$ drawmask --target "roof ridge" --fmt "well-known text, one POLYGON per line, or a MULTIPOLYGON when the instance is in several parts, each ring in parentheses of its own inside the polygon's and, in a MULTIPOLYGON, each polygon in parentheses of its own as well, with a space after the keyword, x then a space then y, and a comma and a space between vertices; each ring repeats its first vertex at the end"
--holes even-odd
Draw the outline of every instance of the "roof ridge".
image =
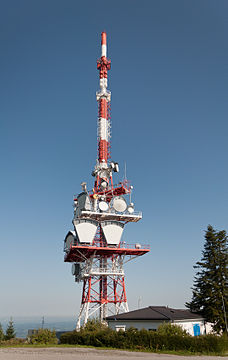
MULTIPOLYGON (((159 311, 154 309, 152 306, 148 306, 156 312, 170 320, 171 320, 171 318, 159 311)), ((165 306, 164 307, 165 309, 165 306)))

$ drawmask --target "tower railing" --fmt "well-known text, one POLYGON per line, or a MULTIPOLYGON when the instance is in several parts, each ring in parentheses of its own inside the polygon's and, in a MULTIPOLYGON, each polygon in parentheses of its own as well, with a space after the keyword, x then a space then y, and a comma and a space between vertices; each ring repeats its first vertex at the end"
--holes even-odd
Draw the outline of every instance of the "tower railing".
POLYGON ((102 243, 101 246, 100 246, 96 244, 85 244, 81 243, 75 239, 74 241, 70 242, 70 246, 69 247, 64 249, 65 252, 69 251, 72 247, 81 246, 79 247, 93 248, 97 248, 99 247, 104 248, 119 249, 128 249, 145 250, 150 249, 150 245, 148 244, 128 244, 124 241, 121 241, 118 246, 105 244, 106 243, 102 243))

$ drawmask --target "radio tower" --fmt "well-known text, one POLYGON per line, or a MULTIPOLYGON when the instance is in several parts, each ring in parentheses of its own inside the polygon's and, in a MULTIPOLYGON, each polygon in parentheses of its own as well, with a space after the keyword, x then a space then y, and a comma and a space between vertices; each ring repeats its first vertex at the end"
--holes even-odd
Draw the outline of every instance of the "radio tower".
POLYGON ((134 211, 134 205, 131 201, 131 193, 133 188, 126 179, 117 185, 113 184, 113 173, 119 172, 119 164, 110 160, 110 110, 111 92, 107 90, 108 82, 108 71, 111 67, 111 62, 107 57, 107 33, 101 32, 101 57, 97 62, 100 78, 100 89, 96 94, 98 105, 98 152, 96 164, 92 174, 95 178, 93 190, 88 191, 85 181, 81 183, 82 191, 74 200, 74 216, 73 220, 74 230, 67 233, 64 243, 65 254, 64 261, 72 263, 72 273, 75 278, 75 282, 83 282, 82 299, 76 329, 80 329, 81 325, 85 325, 89 317, 99 311, 100 321, 104 321, 109 312, 113 314, 129 311, 127 301, 125 286, 124 263, 150 251, 149 246, 138 244, 127 244, 121 241, 123 230, 126 223, 139 221, 142 217, 142 213, 134 211))

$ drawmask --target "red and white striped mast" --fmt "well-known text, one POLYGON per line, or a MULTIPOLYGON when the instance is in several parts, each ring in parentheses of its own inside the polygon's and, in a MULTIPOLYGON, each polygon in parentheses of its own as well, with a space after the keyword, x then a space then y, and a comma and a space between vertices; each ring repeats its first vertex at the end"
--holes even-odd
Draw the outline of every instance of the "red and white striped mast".
POLYGON ((99 316, 101 321, 105 320, 109 312, 115 314, 128 311, 128 308, 125 285, 124 263, 136 257, 141 256, 150 251, 148 246, 143 246, 139 244, 126 245, 121 239, 125 223, 139 221, 142 217, 142 212, 135 212, 133 203, 127 203, 125 196, 131 194, 132 188, 125 179, 117 185, 113 185, 112 174, 119 171, 118 163, 110 161, 110 109, 111 93, 108 89, 108 71, 111 67, 111 62, 107 57, 107 33, 101 32, 101 56, 97 63, 100 76, 100 88, 96 95, 98 103, 98 152, 96 165, 92 174, 95 178, 93 191, 88 192, 85 181, 82 185, 82 191, 74 200, 74 216, 73 220, 74 230, 68 232, 65 238, 64 245, 65 256, 63 261, 73 263, 72 270, 76 282, 83 282, 82 299, 76 329, 80 329, 81 324, 85 325, 89 317, 99 310, 99 316))
POLYGON ((98 103, 98 155, 97 164, 95 168, 96 177, 95 186, 96 191, 102 190, 109 185, 110 175, 112 174, 108 170, 108 161, 110 157, 110 132, 111 128, 110 119, 110 110, 111 92, 107 90, 108 84, 108 71, 111 67, 111 61, 107 57, 107 36, 105 32, 102 32, 101 37, 101 58, 97 62, 97 69, 99 70, 100 84, 100 90, 96 92, 96 96, 98 103))
POLYGON ((111 67, 111 61, 107 59, 107 36, 104 31, 101 36, 101 57, 97 63, 97 68, 99 69, 100 77, 100 91, 96 93, 99 104, 99 114, 98 137, 99 135, 98 142, 98 151, 99 163, 107 167, 108 158, 109 158, 110 134, 110 124, 108 116, 108 105, 111 99, 111 92, 107 90, 108 82, 108 71, 111 67))

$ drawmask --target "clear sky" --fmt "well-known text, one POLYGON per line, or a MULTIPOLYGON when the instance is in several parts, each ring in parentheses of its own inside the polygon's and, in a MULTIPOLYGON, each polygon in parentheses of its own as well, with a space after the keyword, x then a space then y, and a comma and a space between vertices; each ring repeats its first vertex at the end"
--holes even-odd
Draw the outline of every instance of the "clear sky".
POLYGON ((227 151, 228 129, 227 117, 228 73, 228 2, 224 0, 119 0, 108 2, 65 0, 10 0, 0 2, 0 144, 1 148, 0 227, 0 316, 33 315, 73 315, 78 313, 82 285, 75 284, 71 271, 71 265, 63 262, 63 240, 68 230, 72 229, 73 195, 81 191, 80 181, 87 181, 91 189, 93 179, 90 174, 96 160, 97 148, 96 130, 97 108, 95 93, 99 85, 96 61, 100 54, 100 32, 106 29, 108 36, 108 55, 112 61, 112 68, 109 74, 109 88, 112 92, 112 159, 119 162, 121 172, 117 180, 123 179, 125 161, 127 165, 127 176, 134 187, 133 199, 136 209, 143 211, 143 221, 126 226, 123 240, 129 243, 151 244, 151 253, 126 265, 127 292, 130 309, 136 308, 141 295, 140 306, 159 305, 182 307, 190 298, 194 273, 193 265, 200 259, 204 241, 204 231, 209 223, 217 229, 228 229, 228 172, 227 151))

